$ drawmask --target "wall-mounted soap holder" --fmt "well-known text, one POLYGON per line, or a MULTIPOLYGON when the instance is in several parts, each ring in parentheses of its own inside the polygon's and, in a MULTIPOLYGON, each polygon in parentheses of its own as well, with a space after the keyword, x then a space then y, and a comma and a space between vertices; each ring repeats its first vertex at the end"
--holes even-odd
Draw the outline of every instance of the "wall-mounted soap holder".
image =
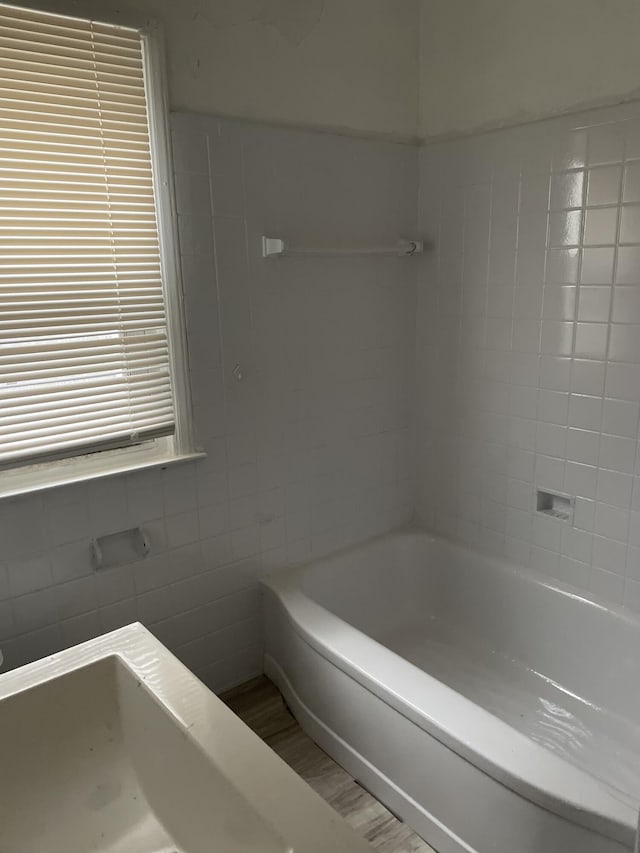
POLYGON ((144 558, 150 553, 151 543, 145 531, 140 527, 127 530, 92 539, 91 546, 93 567, 97 571, 112 568, 134 562, 144 558))
POLYGON ((575 498, 566 494, 537 490, 536 495, 536 506, 537 512, 552 518, 568 523, 573 524, 575 509, 575 498))

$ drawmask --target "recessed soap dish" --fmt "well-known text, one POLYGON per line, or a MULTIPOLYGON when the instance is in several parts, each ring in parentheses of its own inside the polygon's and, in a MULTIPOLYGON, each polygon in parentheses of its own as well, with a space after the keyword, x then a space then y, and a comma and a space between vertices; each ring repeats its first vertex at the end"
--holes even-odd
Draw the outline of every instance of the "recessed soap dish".
POLYGON ((569 523, 573 523, 575 504, 575 498, 567 495, 537 490, 537 502, 536 507, 538 512, 547 516, 569 523))
POLYGON ((96 538, 91 541, 91 547, 94 570, 98 571, 128 564, 144 558, 150 553, 151 545, 146 533, 140 526, 131 529, 96 538))

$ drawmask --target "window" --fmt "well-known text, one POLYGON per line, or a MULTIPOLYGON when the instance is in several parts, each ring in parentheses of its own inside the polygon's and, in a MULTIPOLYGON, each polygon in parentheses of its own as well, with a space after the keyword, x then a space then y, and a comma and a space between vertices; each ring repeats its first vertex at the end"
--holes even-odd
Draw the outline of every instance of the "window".
POLYGON ((0 4, 0 471, 0 479, 11 492, 29 488, 166 461, 191 453, 179 290, 175 260, 161 86, 157 85, 153 39, 149 32, 0 4))

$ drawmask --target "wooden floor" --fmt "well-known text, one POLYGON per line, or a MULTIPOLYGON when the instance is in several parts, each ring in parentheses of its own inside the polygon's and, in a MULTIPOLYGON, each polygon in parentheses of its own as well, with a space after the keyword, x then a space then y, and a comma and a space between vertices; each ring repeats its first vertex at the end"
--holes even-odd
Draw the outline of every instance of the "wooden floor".
POLYGON ((304 733, 285 705, 279 692, 269 680, 262 676, 222 696, 223 701, 362 836, 381 853, 433 853, 432 849, 366 791, 304 733))

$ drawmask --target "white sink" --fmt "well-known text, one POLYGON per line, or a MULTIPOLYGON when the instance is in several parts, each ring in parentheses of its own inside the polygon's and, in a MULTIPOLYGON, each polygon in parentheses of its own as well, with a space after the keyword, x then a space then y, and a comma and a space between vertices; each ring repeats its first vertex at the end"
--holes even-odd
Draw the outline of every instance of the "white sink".
POLYGON ((5 853, 256 853, 285 853, 289 851, 371 851, 316 795, 142 626, 134 625, 0 677, 0 852, 5 853))

